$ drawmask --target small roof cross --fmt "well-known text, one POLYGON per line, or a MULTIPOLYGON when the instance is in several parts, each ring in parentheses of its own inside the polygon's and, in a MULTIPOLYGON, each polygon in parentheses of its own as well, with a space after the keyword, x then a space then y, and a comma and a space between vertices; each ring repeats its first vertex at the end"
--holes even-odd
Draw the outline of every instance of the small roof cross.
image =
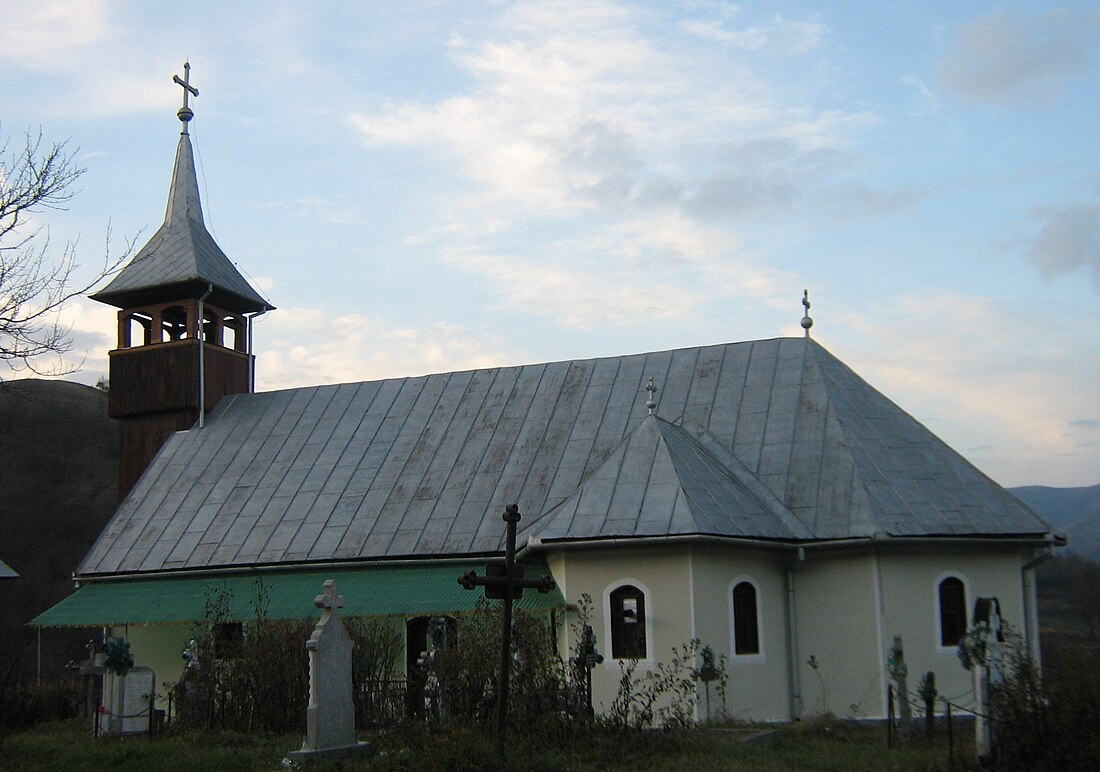
POLYGON ((183 105, 177 114, 179 118, 183 123, 183 129, 181 133, 187 134, 187 122, 191 120, 194 114, 189 105, 189 95, 197 97, 199 93, 198 89, 190 85, 189 79, 190 73, 190 66, 189 62, 185 62, 184 67, 185 76, 182 80, 178 75, 173 75, 173 82, 183 87, 183 105))
POLYGON ((645 388, 648 393, 648 398, 645 404, 649 415, 653 415, 657 405, 655 395, 658 390, 654 383, 654 379, 651 375, 645 388))
POLYGON ((335 581, 330 579, 325 581, 323 585, 324 589, 323 594, 316 596, 314 602, 317 607, 322 609, 333 610, 341 608, 346 605, 346 598, 336 594, 335 581))

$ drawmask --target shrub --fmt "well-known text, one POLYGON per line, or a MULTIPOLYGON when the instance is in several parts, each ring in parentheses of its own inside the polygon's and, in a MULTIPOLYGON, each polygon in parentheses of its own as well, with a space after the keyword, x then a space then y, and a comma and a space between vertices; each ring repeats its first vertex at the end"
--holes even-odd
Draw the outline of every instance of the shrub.
POLYGON ((42 722, 76 717, 79 713, 82 700, 82 686, 80 680, 75 678, 55 681, 46 681, 39 683, 11 683, 0 692, 0 727, 8 729, 23 729, 42 722))
POLYGON ((994 689, 992 695, 997 763, 1001 769, 1037 770, 1091 770, 1100 756, 1100 671, 1096 666, 1097 651, 1089 646, 1062 651, 1057 663, 1050 666, 1041 674, 1030 659, 1013 650, 1008 656, 1005 682, 994 689))

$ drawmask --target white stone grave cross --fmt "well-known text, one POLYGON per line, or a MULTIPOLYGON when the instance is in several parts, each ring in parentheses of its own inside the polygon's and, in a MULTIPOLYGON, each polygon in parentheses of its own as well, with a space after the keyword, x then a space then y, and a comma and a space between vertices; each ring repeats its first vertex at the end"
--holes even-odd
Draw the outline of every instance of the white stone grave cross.
POLYGON ((345 748, 356 745, 352 691, 352 673, 351 664, 352 642, 338 616, 338 609, 346 604, 345 598, 337 595, 334 580, 324 581, 324 592, 315 598, 314 604, 322 610, 321 617, 306 645, 309 655, 310 686, 307 713, 307 734, 302 751, 321 751, 345 748))

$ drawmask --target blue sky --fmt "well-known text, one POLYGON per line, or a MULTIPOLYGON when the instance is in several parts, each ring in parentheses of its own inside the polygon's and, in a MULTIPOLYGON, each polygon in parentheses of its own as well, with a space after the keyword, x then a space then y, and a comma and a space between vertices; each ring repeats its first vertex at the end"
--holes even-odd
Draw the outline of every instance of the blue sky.
MULTIPOLYGON (((101 262, 108 225, 115 253, 132 237, 142 244, 162 221, 182 93, 171 81, 188 58, 199 93, 191 126, 207 223, 224 250, 279 309, 256 323, 260 389, 635 352, 800 334, 802 290, 811 292, 814 338, 1001 484, 1092 485, 1100 480, 1100 174, 1100 11, 1091 3, 506 2, 286 3, 0 2, 0 133, 9 137, 40 127, 46 139, 69 140, 86 172, 67 211, 40 213, 55 248, 74 239, 87 276, 101 262)), ((104 373, 114 334, 113 310, 84 300, 66 310, 83 367, 76 378, 93 384, 104 373)))

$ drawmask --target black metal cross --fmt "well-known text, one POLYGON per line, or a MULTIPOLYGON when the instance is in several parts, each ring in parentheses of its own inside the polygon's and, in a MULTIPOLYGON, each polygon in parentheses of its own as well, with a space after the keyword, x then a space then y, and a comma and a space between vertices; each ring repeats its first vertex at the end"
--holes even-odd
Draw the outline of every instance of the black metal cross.
POLYGON ((511 657, 512 601, 521 597, 525 588, 534 588, 543 594, 554 589, 554 581, 549 575, 528 579, 524 577, 523 567, 515 565, 515 547, 517 524, 521 519, 517 504, 507 505, 503 518, 507 525, 505 565, 487 565, 485 576, 478 576, 475 571, 470 571, 458 578, 458 583, 468 590, 472 590, 479 586, 484 587, 486 598, 502 600, 504 613, 502 634, 500 684, 498 699, 497 732, 497 753, 503 758, 511 657))
POLYGON ((179 118, 184 124, 184 133, 186 133, 186 124, 194 115, 188 104, 189 94, 197 97, 199 93, 198 89, 190 85, 189 81, 190 71, 190 66, 189 62, 185 62, 184 67, 185 75, 182 80, 178 75, 173 75, 173 82, 183 87, 183 105, 177 114, 179 118))

